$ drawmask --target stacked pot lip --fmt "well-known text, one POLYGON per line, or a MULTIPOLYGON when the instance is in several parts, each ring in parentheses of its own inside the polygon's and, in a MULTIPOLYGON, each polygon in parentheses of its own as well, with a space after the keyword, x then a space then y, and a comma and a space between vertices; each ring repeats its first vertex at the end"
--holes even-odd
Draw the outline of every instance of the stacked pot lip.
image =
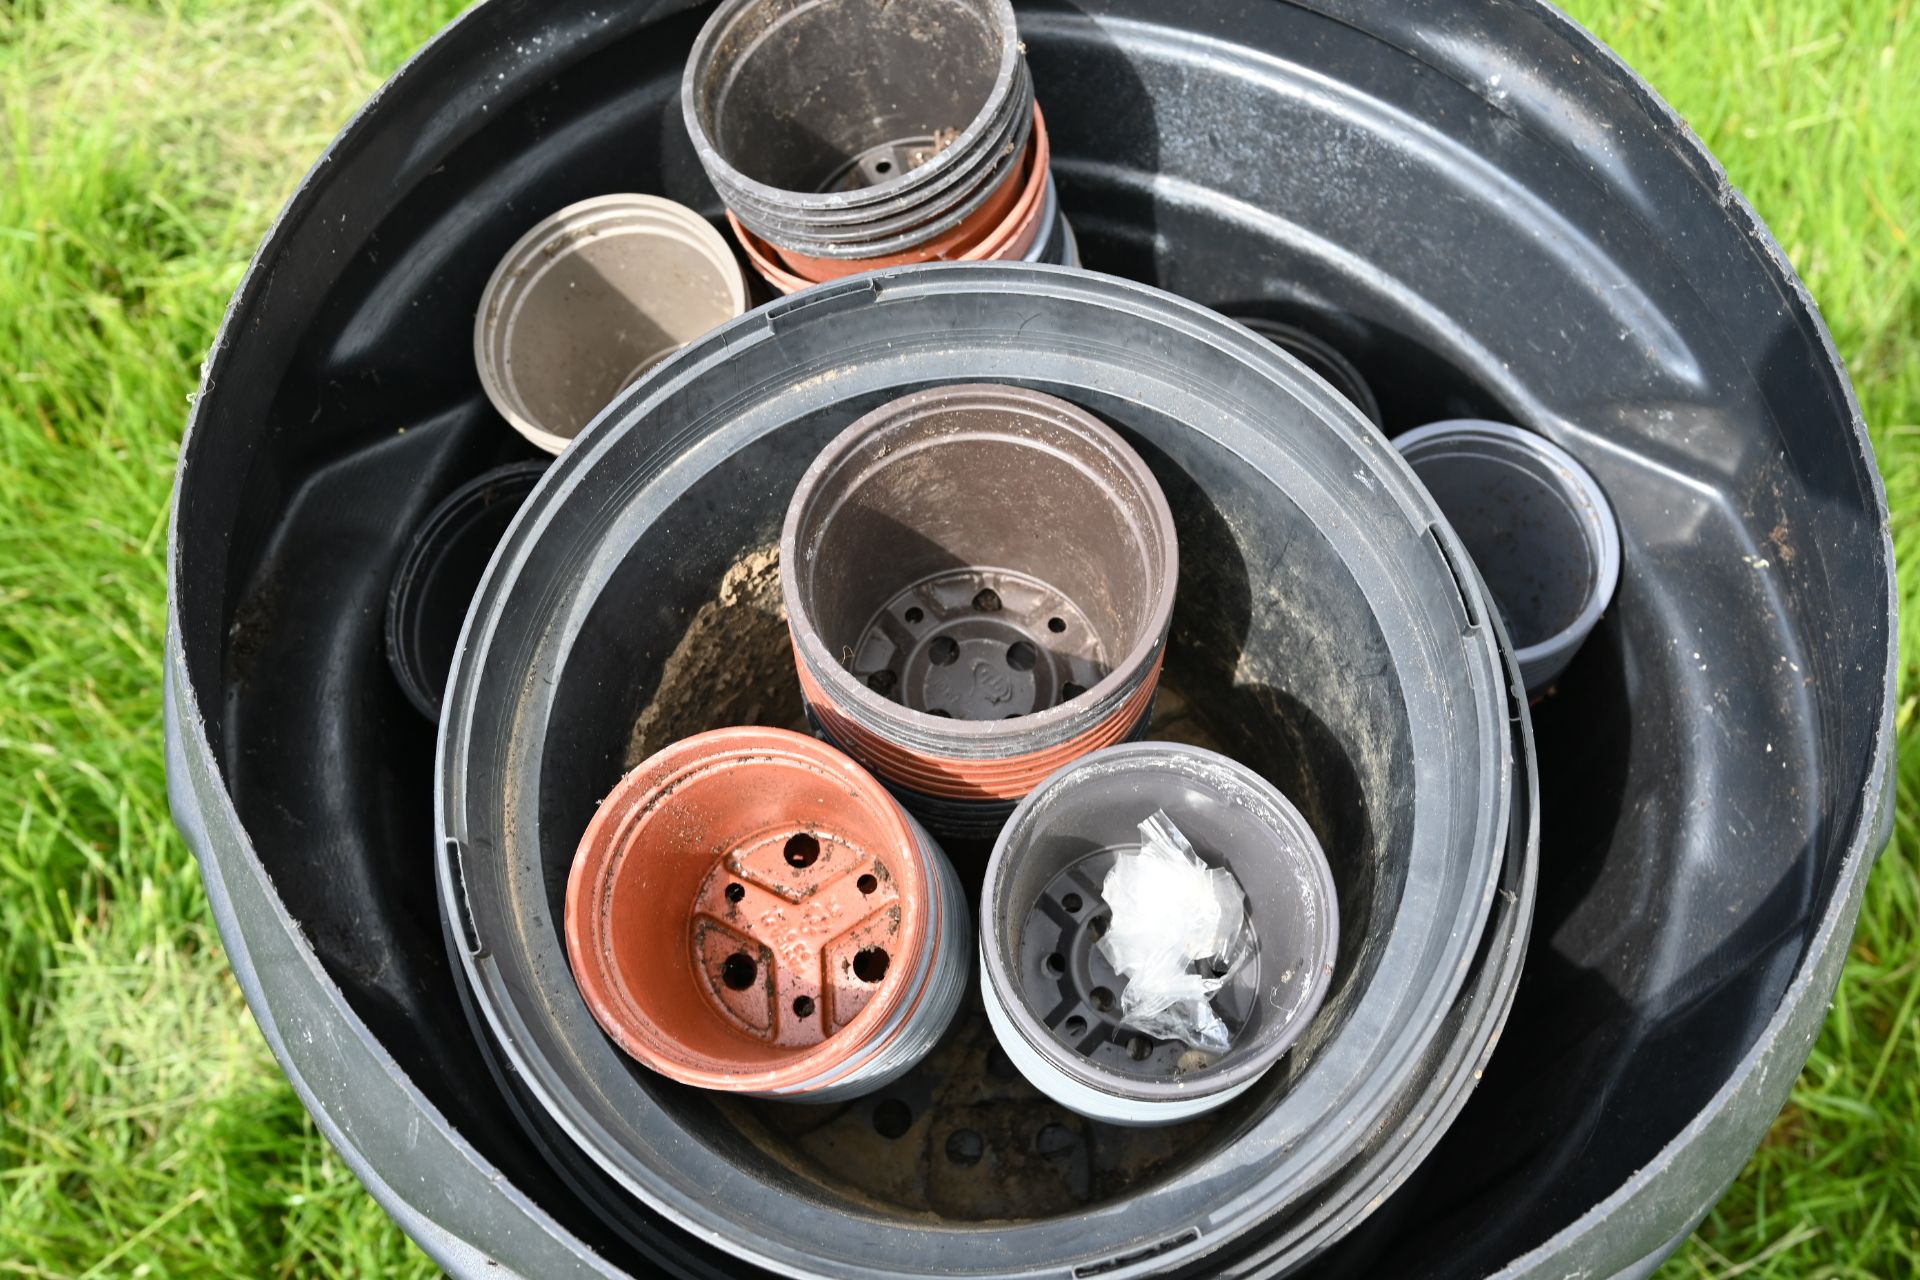
POLYGON ((954 0, 939 6, 905 6, 882 0, 726 0, 703 25, 682 79, 682 112, 697 155, 727 209, 729 222, 754 268, 782 293, 881 267, 939 260, 1066 260, 1071 237, 1057 211, 1047 134, 1009 0, 954 0))
POLYGON ((1057 211, 1057 195, 1050 172, 1051 151, 1042 113, 1036 104, 1033 111, 1033 134, 1022 160, 987 204, 952 230, 899 250, 860 258, 812 257, 786 249, 758 234, 730 208, 727 219, 754 269, 783 293, 792 293, 816 284, 878 268, 934 261, 1029 260, 1071 233, 1057 211))
POLYGON ((680 1083, 735 1093, 827 1101, 879 1089, 924 1057, 950 1023, 968 980, 969 916, 956 875, 937 845, 867 773, 829 745, 787 730, 743 727, 708 731, 675 742, 628 773, 602 802, 581 841, 567 883, 565 922, 568 957, 582 994, 601 1027, 635 1060, 680 1083))
POLYGON ((1205 748, 1169 742, 1139 742, 1095 752, 1059 769, 1022 801, 997 841, 985 874, 979 941, 983 1002, 998 1040, 1028 1080, 1058 1103, 1094 1118, 1125 1125, 1163 1125, 1214 1110, 1251 1088, 1306 1031, 1331 986, 1339 932, 1335 887, 1325 854, 1305 818, 1277 787, 1238 761, 1205 748), (1143 816, 1162 810, 1211 865, 1225 866, 1245 894, 1256 951, 1211 999, 1232 1033, 1227 1051, 1217 1054, 1133 1034, 1112 1010, 1113 990, 1121 985, 1096 944, 1112 922, 1102 883, 1115 857, 1137 847, 1134 832, 1143 816))
POLYGON ((1033 88, 1009 0, 958 0, 930 23, 924 6, 895 6, 887 0, 727 0, 708 18, 690 54, 682 83, 682 112, 703 167, 729 209, 756 234, 795 253, 827 259, 869 259, 912 247, 957 225, 992 199, 1020 167, 1032 125, 1033 88), (910 156, 895 156, 888 125, 928 135, 910 156), (909 93, 929 94, 938 102, 909 104, 909 93), (872 171, 848 175, 871 153, 872 171), (843 94, 848 108, 836 118, 837 94, 843 94), (747 156, 747 147, 766 147, 767 154, 747 156))
POLYGON ((1135 733, 1150 713, 1162 663, 1179 563, 1171 510, 1146 463, 1113 429, 1079 407, 1048 394, 1007 384, 939 386, 891 401, 853 423, 819 454, 794 490, 781 535, 782 589, 803 693, 814 720, 830 738, 903 795, 1009 807, 1062 764, 1135 733), (1055 581, 1062 569, 1078 572, 1076 582, 1055 581))

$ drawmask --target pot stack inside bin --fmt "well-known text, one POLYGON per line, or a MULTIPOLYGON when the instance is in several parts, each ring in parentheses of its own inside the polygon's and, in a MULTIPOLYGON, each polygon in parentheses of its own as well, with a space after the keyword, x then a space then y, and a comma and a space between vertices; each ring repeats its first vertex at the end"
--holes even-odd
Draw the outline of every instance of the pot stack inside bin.
POLYGON ((1175 596, 1179 552, 1173 517, 1149 468, 1113 429, 1059 397, 1002 384, 961 384, 905 396, 867 415, 834 440, 803 476, 788 510, 780 543, 783 595, 808 713, 820 732, 875 773, 939 835, 992 840, 1019 801, 1058 768, 1147 729, 1175 596))
MULTIPOLYGON (((170 785, 249 997, 311 1107, 389 1207, 451 1271, 725 1276, 1479 1274, 1551 1259, 1606 1272, 1660 1250, 1730 1177, 1727 1134, 1759 1134, 1804 1047, 1872 850, 1888 692, 1887 559, 1866 440, 1819 324, 1770 240, 1716 188, 1703 155, 1627 71, 1566 24, 1278 4, 1018 3, 1028 85, 1027 179, 1051 131, 1041 226, 1075 220, 1093 266, 1182 295, 1044 263, 923 261, 870 272, 788 245, 709 179, 680 98, 695 38, 723 4, 615 5, 481 6, 371 105, 298 194, 238 296, 182 456, 168 649, 170 785), (1552 101, 1499 102, 1430 70, 1467 48, 1591 69, 1552 101), (1674 196, 1652 214, 1617 167, 1572 190, 1553 124, 1637 139, 1631 172, 1674 196), (1556 857, 1524 983, 1514 989, 1535 906, 1534 715, 1556 857), (1768 814, 1734 857, 1698 820, 1702 804, 1768 814), (1703 453, 1662 427, 1676 404, 1733 426, 1703 453), (1728 674, 1751 688, 1705 733, 1688 717, 1728 674), (1590 460, 1623 504, 1617 533, 1598 485, 1548 439, 1590 460), (1730 326, 1729 298, 1784 298, 1730 326), (1779 509, 1738 502, 1760 470, 1779 509), (1557 287, 1493 296, 1516 273, 1557 287)), ((950 52, 938 72, 976 93, 958 124, 896 119, 870 94, 878 145, 931 172, 999 92, 1004 53, 969 5, 897 0, 884 13, 950 52)), ((836 9, 818 0, 768 9, 765 38, 836 9)), ((768 72, 757 35, 724 52, 747 78, 768 72)), ((824 93, 875 82, 845 68, 804 81, 824 93)), ((875 33, 854 22, 832 55, 861 60, 875 33)))
POLYGON ((1376 429, 1302 365, 1235 323, 1144 286, 1041 266, 922 266, 824 286, 700 338, 628 393, 551 470, 512 528, 475 603, 444 726, 441 882, 461 963, 496 1061, 555 1160, 608 1220, 637 1237, 663 1214, 774 1270, 936 1274, 943 1230, 992 1230, 1015 1274, 1062 1274, 1161 1241, 1168 1267, 1246 1250, 1286 1267, 1325 1247, 1406 1176, 1464 1100, 1508 1009, 1531 902, 1531 758, 1518 688, 1472 565, 1414 476, 1376 429), (1115 940, 1164 932, 1165 913, 1109 903, 1123 865, 1142 872, 1152 821, 1192 856, 1165 893, 1223 885, 1198 911, 1237 942, 1183 954, 1159 977, 1220 1040, 1139 1005, 1146 978, 1115 940), (696 1188, 724 1184, 784 1192, 715 1198, 696 1188))
POLYGON ((495 274, 475 323, 484 384, 515 428, 560 457, 521 508, 428 519, 415 561, 465 569, 394 593, 395 670, 431 711, 458 626, 447 606, 492 552, 446 695, 440 764, 441 902, 482 1042, 534 1137, 603 1219, 674 1266, 697 1271, 703 1254, 662 1220, 758 1265, 795 1274, 931 1275, 950 1269, 954 1231, 1007 1275, 1088 1275, 1118 1265, 1296 1268, 1342 1235, 1410 1175, 1466 1101, 1510 1008, 1532 910, 1536 791, 1526 696, 1542 696, 1607 600, 1619 561, 1604 497, 1571 459, 1515 429, 1446 423, 1388 444, 1372 391, 1336 347, 1257 314, 1241 322, 1077 266, 1022 45, 1005 0, 725 0, 697 38, 682 85, 685 121, 741 253, 786 299, 738 319, 744 280, 700 215, 645 194, 611 195, 565 208, 531 230, 495 274))

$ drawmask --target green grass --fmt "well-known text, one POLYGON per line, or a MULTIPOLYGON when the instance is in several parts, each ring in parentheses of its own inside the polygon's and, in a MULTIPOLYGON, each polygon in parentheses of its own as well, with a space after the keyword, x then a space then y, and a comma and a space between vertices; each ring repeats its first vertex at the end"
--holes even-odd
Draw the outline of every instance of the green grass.
MULTIPOLYGON (((159 706, 166 508, 179 435, 200 361, 247 256, 299 174, 380 78, 458 8, 452 0, 145 0, 0 0, 0 1112, 0 1276, 348 1276, 433 1274, 318 1136, 266 1051, 225 966, 193 863, 166 815, 159 706)), ((1911 0, 1582 0, 1572 8, 1685 113, 1760 209, 1811 286, 1853 371, 1888 479, 1902 559, 1902 745, 1913 735, 1920 542, 1920 19, 1911 0)), ((1899 832, 1874 878, 1840 996, 1792 1102, 1735 1188, 1667 1277, 1920 1275, 1920 804, 1920 752, 1903 749, 1899 832)))

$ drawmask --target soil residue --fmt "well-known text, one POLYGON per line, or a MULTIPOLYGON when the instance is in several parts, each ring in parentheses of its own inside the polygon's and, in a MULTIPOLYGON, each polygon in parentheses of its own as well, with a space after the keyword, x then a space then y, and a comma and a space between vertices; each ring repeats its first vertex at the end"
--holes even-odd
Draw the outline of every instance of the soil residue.
POLYGON ((772 726, 805 732, 807 728, 782 598, 777 545, 769 545, 749 552, 734 563, 724 575, 716 598, 701 606, 665 664, 656 695, 638 716, 625 757, 629 769, 677 740, 708 729, 742 725, 772 726))

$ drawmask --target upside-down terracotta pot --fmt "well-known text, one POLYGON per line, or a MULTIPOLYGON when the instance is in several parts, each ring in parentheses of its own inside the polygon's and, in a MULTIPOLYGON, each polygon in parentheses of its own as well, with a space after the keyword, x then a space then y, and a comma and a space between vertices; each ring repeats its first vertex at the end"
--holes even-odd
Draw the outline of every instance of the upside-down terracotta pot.
POLYGON ((627 774, 601 804, 580 843, 568 882, 565 919, 568 954, 579 989, 602 1028, 633 1058, 671 1079, 708 1089, 816 1101, 838 1100, 882 1087, 925 1056, 949 1024, 968 980, 971 934, 961 889, 942 852, 883 788, 842 753, 810 737, 774 728, 726 728, 692 736, 658 753, 627 774))

